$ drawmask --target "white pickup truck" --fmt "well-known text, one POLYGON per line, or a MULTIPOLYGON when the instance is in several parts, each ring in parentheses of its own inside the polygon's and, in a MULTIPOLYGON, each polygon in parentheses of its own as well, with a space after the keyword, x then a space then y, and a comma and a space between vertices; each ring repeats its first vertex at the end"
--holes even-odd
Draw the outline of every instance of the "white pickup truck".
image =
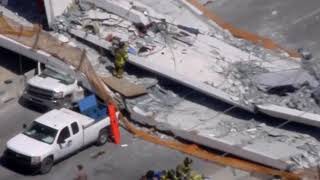
POLYGON ((33 77, 28 81, 23 94, 22 98, 26 103, 31 102, 34 104, 49 108, 50 109, 59 108, 63 107, 67 108, 71 107, 72 103, 76 102, 84 97, 84 89, 78 85, 78 81, 73 77, 69 74, 62 71, 52 66, 46 66, 44 70, 39 66, 36 70, 40 73, 33 77))
POLYGON ((36 168, 42 174, 48 173, 51 169, 54 163, 55 162, 73 153, 90 144, 95 143, 98 145, 102 145, 108 141, 109 133, 108 133, 110 123, 109 116, 105 116, 101 119, 94 119, 74 111, 63 108, 59 110, 52 110, 33 121, 31 125, 24 132, 17 135, 8 141, 6 149, 3 155, 4 160, 9 163, 14 163, 17 165, 21 165, 25 167, 29 167, 36 168))

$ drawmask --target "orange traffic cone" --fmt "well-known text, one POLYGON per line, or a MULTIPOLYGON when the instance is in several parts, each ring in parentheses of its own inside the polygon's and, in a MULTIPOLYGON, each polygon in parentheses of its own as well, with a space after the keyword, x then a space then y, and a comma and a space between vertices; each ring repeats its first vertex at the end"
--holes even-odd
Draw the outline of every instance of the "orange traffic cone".
POLYGON ((115 143, 116 144, 120 144, 120 132, 118 120, 116 114, 116 107, 111 103, 109 104, 108 105, 108 109, 110 120, 111 134, 112 132, 113 139, 115 143))

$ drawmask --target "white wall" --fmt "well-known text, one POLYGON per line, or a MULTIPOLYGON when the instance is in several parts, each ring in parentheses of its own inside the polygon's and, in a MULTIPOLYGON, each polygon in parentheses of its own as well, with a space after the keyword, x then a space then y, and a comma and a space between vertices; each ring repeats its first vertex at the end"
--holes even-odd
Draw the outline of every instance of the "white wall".
POLYGON ((61 15, 72 2, 74 0, 44 0, 45 7, 46 11, 47 18, 49 26, 52 24, 55 17, 61 15))

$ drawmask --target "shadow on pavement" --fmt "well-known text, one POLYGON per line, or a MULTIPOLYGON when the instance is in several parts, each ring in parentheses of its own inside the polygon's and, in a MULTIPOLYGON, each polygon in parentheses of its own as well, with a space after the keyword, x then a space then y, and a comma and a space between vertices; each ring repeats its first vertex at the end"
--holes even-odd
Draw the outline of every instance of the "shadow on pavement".
POLYGON ((35 112, 41 113, 45 113, 49 111, 51 109, 49 109, 45 107, 34 103, 26 100, 22 97, 20 97, 18 101, 19 104, 24 107, 35 112))

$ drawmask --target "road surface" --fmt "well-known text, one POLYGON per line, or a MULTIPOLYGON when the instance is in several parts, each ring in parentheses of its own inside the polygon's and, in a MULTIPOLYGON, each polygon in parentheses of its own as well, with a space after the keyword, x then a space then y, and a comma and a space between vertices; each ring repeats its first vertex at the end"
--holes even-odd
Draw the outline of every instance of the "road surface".
POLYGON ((241 29, 256 33, 263 36, 268 37, 279 43, 285 47, 295 49, 303 47, 311 50, 311 51, 318 59, 320 56, 320 38, 319 34, 320 30, 320 1, 318 0, 272 0, 215 0, 207 3, 207 7, 226 21, 241 29))

